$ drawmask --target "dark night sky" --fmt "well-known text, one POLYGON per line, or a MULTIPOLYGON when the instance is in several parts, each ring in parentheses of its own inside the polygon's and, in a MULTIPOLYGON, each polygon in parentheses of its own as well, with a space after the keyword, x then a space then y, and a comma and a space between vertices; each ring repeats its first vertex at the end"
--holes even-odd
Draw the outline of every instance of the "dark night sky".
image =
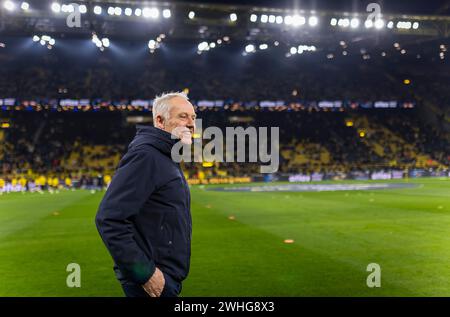
POLYGON ((382 6, 382 11, 389 13, 420 14, 433 14, 450 15, 450 0, 274 0, 270 1, 264 0, 249 0, 245 1, 227 0, 190 0, 188 1, 180 0, 176 2, 215 3, 241 5, 262 6, 282 8, 298 8, 306 10, 319 10, 354 11, 365 11, 367 4, 373 2, 378 3, 382 6))

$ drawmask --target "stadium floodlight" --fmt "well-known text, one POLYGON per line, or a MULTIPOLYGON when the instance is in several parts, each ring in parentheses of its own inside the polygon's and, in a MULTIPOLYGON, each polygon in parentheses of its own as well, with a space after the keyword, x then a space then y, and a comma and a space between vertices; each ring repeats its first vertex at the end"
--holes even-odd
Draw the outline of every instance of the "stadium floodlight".
POLYGON ((45 41, 41 39, 40 42, 41 45, 44 46, 46 42, 45 41))
POLYGON ((29 10, 29 4, 26 2, 22 2, 21 5, 21 9, 25 11, 29 10))
POLYGON ((102 41, 101 40, 103 46, 105 47, 109 47, 110 43, 109 39, 107 38, 103 38, 102 41))
POLYGON ((99 6, 95 6, 93 10, 94 12, 94 14, 99 15, 102 13, 102 8, 99 6))
POLYGON ((268 22, 271 23, 275 23, 276 19, 275 15, 269 15, 268 22))
POLYGON ((348 27, 350 24, 350 20, 347 18, 343 18, 345 19, 339 19, 338 24, 340 26, 344 27, 348 27))
POLYGON ((108 7, 107 13, 110 15, 114 15, 115 14, 115 10, 114 7, 108 7))
POLYGON ((32 39, 34 41, 32 42, 36 42, 40 41, 40 37, 36 35, 34 35, 32 39))
POLYGON ((385 24, 384 20, 380 19, 379 19, 375 21, 375 25, 374 23, 376 29, 381 29, 383 28, 385 24))
POLYGON ((264 14, 262 15, 261 16, 261 22, 263 23, 267 23, 268 21, 268 16, 264 14))
POLYGON ((287 25, 291 25, 293 23, 292 20, 292 16, 288 15, 284 17, 284 23, 287 25))
POLYGON ((282 24, 283 22, 283 17, 281 16, 277 16, 276 19, 276 23, 278 24, 282 24))
POLYGON ((418 29, 419 27, 419 22, 414 22, 412 26, 413 28, 414 29, 418 29))
POLYGON ((266 44, 260 44, 259 47, 260 50, 264 50, 268 48, 268 45, 266 44))
POLYGON ((149 13, 150 17, 155 19, 159 17, 159 10, 156 8, 151 8, 149 11, 149 13))
POLYGON ((150 8, 146 8, 148 7, 144 8, 142 11, 142 15, 146 18, 149 18, 150 16, 150 8))
POLYGON ((318 23, 318 18, 315 16, 311 16, 308 20, 308 24, 312 27, 316 26, 318 23))
POLYGON ((410 29, 412 26, 411 22, 407 21, 398 21, 396 27, 399 29, 410 29))
POLYGON ((142 9, 138 8, 136 8, 135 11, 135 15, 137 16, 141 16, 142 14, 142 9))
POLYGON ((231 21, 231 22, 235 22, 237 19, 237 14, 235 13, 231 13, 229 17, 231 21))
POLYGON ((250 19, 251 22, 256 22, 257 20, 257 15, 255 14, 251 14, 250 19))
POLYGON ((205 42, 200 42, 202 43, 198 44, 198 49, 199 51, 203 51, 209 49, 209 47, 208 43, 204 41, 205 42))
POLYGON ((55 46, 55 39, 51 38, 49 41, 49 44, 53 46, 54 44, 55 46))
POLYGON ((245 52, 248 53, 256 52, 255 51, 255 46, 252 44, 248 44, 245 48, 245 52))
POLYGON ((305 51, 312 51, 312 52, 316 51, 316 47, 312 45, 313 46, 303 45, 299 45, 297 49, 297 53, 300 54, 301 54, 305 51))
POLYGON ((295 47, 291 47, 290 50, 290 54, 294 55, 295 54, 297 53, 297 48, 295 47))
POLYGON ((195 12, 194 11, 190 11, 188 15, 189 19, 194 19, 195 17, 195 12))
POLYGON ((293 18, 293 25, 296 26, 304 25, 306 22, 306 21, 305 17, 297 15, 294 15, 293 18))
POLYGON ((156 46, 157 44, 155 40, 149 40, 148 45, 149 49, 156 49, 156 46))
POLYGON ((368 28, 372 28, 373 26, 373 21, 369 19, 368 18, 365 22, 365 27, 368 28))
POLYGON ((80 13, 84 14, 87 13, 87 9, 86 5, 79 5, 79 9, 80 13))
POLYGON ((55 2, 53 2, 51 6, 52 11, 56 13, 59 13, 61 10, 61 5, 59 3, 55 2))
POLYGON ((171 17, 171 10, 169 9, 164 9, 162 13, 163 17, 166 18, 166 19, 171 17))
POLYGON ((394 27, 394 22, 393 21, 389 21, 387 24, 387 26, 390 30, 391 29, 394 27))
POLYGON ((127 16, 131 16, 132 14, 132 9, 127 7, 126 9, 125 7, 124 14, 127 16))
POLYGON ((215 48, 216 47, 216 43, 215 42, 211 42, 209 45, 210 48, 215 48))
POLYGON ((114 10, 114 14, 118 16, 120 16, 122 13, 122 8, 120 7, 115 7, 114 10))
POLYGON ((332 18, 330 21, 330 25, 332 26, 336 26, 338 22, 339 21, 335 18, 332 18))
POLYGON ((359 27, 360 22, 358 18, 352 18, 350 22, 350 26, 351 28, 355 28, 359 27))
POLYGON ((10 11, 14 11, 16 6, 14 2, 9 0, 8 0, 4 2, 3 6, 6 10, 10 11))

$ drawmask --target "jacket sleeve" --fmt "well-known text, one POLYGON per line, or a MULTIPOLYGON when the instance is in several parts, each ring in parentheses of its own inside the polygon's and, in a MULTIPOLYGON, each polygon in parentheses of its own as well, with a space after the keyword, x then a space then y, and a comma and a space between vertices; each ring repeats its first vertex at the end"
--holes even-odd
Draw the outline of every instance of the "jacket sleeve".
POLYGON ((136 151, 132 152, 128 152, 123 158, 101 202, 95 219, 96 225, 102 239, 119 269, 125 276, 132 281, 141 285, 145 284, 153 274, 156 268, 154 261, 146 255, 136 242, 133 232, 133 227, 131 220, 134 216, 138 214, 145 202, 156 187, 155 180, 155 169, 156 171, 155 159, 151 152, 147 151, 136 151))

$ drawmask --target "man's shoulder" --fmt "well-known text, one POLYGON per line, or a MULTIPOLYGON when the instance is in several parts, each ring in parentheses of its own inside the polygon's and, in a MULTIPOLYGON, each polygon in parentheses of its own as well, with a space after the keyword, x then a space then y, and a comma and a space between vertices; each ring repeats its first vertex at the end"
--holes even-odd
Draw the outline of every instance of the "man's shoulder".
POLYGON ((122 160, 127 160, 135 158, 136 159, 141 159, 150 160, 154 162, 155 163, 161 162, 165 162, 166 160, 170 160, 170 157, 168 157, 155 147, 150 144, 142 144, 128 149, 128 150, 123 157, 122 160))

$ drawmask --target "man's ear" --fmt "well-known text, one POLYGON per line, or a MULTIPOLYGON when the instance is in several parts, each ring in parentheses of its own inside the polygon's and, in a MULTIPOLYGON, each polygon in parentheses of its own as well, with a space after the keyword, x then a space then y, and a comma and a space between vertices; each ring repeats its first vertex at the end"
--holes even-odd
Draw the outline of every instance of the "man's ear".
POLYGON ((161 129, 165 128, 164 127, 164 118, 162 116, 158 115, 156 118, 156 126, 161 129))

